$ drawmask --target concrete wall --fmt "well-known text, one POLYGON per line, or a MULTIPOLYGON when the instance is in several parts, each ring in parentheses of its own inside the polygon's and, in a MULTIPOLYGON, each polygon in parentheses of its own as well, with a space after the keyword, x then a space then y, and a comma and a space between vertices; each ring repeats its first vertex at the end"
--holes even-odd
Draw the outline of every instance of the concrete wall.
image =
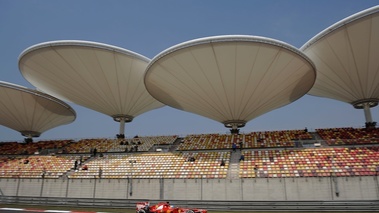
POLYGON ((127 197, 127 180, 123 179, 117 179, 119 180, 113 179, 100 179, 102 180, 97 180, 95 181, 96 187, 96 189, 94 197, 98 198, 121 199, 126 199, 127 197))
POLYGON ((70 179, 68 184, 69 184, 67 192, 67 197, 84 198, 94 198, 95 179, 70 179))
POLYGON ((0 179, 0 188, 6 196, 61 197, 74 198, 94 198, 117 199, 139 199, 143 200, 147 199, 158 200, 216 200, 261 201, 295 201, 308 200, 312 201, 327 200, 374 200, 379 199, 379 183, 377 177, 340 177, 335 179, 335 181, 331 178, 263 178, 241 179, 230 180, 228 179, 135 179, 131 180, 125 179, 71 179, 67 180, 59 179, 0 179))
POLYGON ((22 196, 27 196, 40 197, 43 188, 42 187, 43 180, 41 179, 19 179, 19 188, 17 194, 17 195, 22 196))
POLYGON ((13 196, 17 196, 18 188, 20 181, 19 183, 19 179, 1 179, 0 177, 0 188, 2 191, 4 195, 13 196))
POLYGON ((67 192, 68 182, 70 182, 66 180, 64 181, 57 179, 45 179, 44 181, 42 193, 42 197, 65 197, 67 196, 67 192))
POLYGON ((160 197, 160 180, 158 179, 132 179, 134 180, 129 180, 128 189, 128 193, 129 191, 127 198, 134 199, 147 199, 145 198, 152 199, 159 199, 160 197), (130 191, 133 191, 132 196, 130 195, 130 191), (131 184, 132 182, 132 186, 131 188, 131 184))

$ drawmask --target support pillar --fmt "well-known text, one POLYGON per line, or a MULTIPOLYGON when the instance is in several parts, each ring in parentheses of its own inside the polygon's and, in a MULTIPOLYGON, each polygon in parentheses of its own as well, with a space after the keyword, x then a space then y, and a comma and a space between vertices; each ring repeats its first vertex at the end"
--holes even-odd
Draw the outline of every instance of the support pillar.
POLYGON ((124 134, 125 132, 125 119, 123 118, 121 119, 120 120, 120 125, 119 134, 122 135, 126 135, 124 134))
POLYGON ((370 104, 368 103, 363 103, 364 114, 365 114, 366 123, 372 123, 372 117, 370 108, 370 104))

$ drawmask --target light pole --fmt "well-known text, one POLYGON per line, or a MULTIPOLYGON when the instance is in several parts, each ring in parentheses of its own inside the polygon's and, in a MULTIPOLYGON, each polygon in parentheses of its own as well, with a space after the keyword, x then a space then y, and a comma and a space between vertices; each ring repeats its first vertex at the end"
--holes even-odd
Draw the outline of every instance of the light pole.
POLYGON ((136 160, 129 160, 129 162, 131 165, 131 171, 129 172, 130 176, 130 182, 129 193, 131 197, 133 193, 133 166, 135 162, 136 164, 136 160))

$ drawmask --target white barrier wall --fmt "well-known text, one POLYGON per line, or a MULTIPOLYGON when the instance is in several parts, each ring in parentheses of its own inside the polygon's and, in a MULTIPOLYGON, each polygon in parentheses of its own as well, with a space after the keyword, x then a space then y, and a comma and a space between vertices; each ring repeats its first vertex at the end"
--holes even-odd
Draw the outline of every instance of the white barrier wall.
POLYGON ((299 201, 306 200, 310 201, 329 200, 375 200, 379 198, 379 183, 377 177, 339 177, 334 180, 330 178, 269 178, 235 179, 231 180, 227 179, 135 179, 131 180, 123 179, 71 179, 67 180, 59 179, 0 179, 0 187, 5 196, 10 196, 59 197, 76 198, 132 199, 151 200, 216 200, 263 201, 299 201))
MULTIPOLYGON (((339 194, 340 196, 334 199, 337 200, 350 199, 350 197, 356 197, 360 200, 378 199, 379 195, 378 187, 379 187, 378 181, 376 177, 375 178, 371 177, 353 177, 349 178, 341 178, 338 182, 338 187, 340 192, 339 194)), ((334 191, 334 186, 333 189, 334 191)))
POLYGON ((43 180, 41 179, 19 179, 20 183, 19 185, 19 189, 17 195, 20 196, 30 196, 39 197, 41 196, 42 188, 42 184, 43 180))
POLYGON ((300 200, 298 201, 305 200, 333 200, 332 192, 333 193, 332 189, 331 180, 330 178, 305 178, 297 179, 291 178, 289 179, 285 179, 286 200, 293 201, 300 200))
POLYGON ((94 198, 94 194, 95 180, 93 179, 70 179, 68 183, 67 196, 67 197, 82 198, 94 198))
POLYGON ((274 179, 258 178, 256 179, 246 179, 243 181, 244 195, 243 200, 286 200, 285 189, 285 179, 274 179))
MULTIPOLYGON (((201 199, 201 180, 195 179, 164 179, 163 182, 162 186, 163 190, 162 200, 170 200, 179 199, 177 198, 184 200, 196 200, 201 199)), ((160 199, 159 196, 158 199, 160 199)))
POLYGON ((135 199, 139 199, 143 200, 148 199, 159 199, 160 197, 160 180, 158 179, 133 179, 133 180, 129 180, 128 191, 128 197, 126 198, 135 199), (132 181, 132 196, 130 196, 131 187, 130 182, 131 181, 132 181))
POLYGON ((19 179, 1 179, 0 177, 0 188, 2 191, 4 195, 13 196, 17 196, 17 192, 18 190, 17 188, 19 184, 19 179))
POLYGON ((68 182, 67 180, 63 181, 58 179, 44 179, 43 184, 42 197, 66 197, 68 182))
POLYGON ((126 199, 127 197, 127 180, 123 179, 117 179, 119 180, 111 179, 100 179, 102 180, 97 180, 95 181, 96 185, 95 197, 97 198, 114 199, 126 199))

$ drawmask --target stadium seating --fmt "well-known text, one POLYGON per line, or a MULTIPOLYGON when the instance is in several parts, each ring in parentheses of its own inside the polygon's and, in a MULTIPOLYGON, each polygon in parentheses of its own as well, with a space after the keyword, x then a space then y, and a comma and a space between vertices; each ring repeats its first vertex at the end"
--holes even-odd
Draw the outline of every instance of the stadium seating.
POLYGON ((345 145, 368 144, 378 144, 379 142, 379 129, 373 129, 367 130, 364 128, 358 128, 347 127, 343 128, 334 128, 320 129, 316 129, 316 131, 320 136, 323 140, 325 140, 328 145, 345 145))
POLYGON ((42 173, 47 178, 58 178, 65 176, 72 178, 99 178, 101 168, 101 178, 228 178, 235 178, 238 173, 238 178, 313 177, 348 176, 369 176, 376 175, 376 169, 379 163, 379 146, 376 146, 378 135, 378 129, 371 130, 348 128, 334 128, 332 129, 318 129, 317 133, 330 145, 341 145, 337 147, 307 148, 294 149, 294 142, 298 140, 312 140, 312 134, 302 130, 269 131, 235 135, 231 134, 210 134, 188 135, 178 144, 173 145, 179 136, 168 136, 138 137, 126 139, 85 139, 75 142, 71 140, 43 141, 31 143, 23 143, 9 142, 0 144, 0 177, 9 178, 41 178, 42 173), (233 143, 244 145, 240 153, 244 155, 244 160, 240 161, 235 160, 231 168, 232 157, 231 147, 233 143), (159 147, 177 147, 177 151, 169 152, 150 152, 155 145, 159 147), (83 157, 88 170, 84 170, 80 166, 75 172, 73 169, 75 161, 83 157), (61 153, 54 156, 42 154, 36 155, 38 151, 52 149, 61 153), (99 155, 93 157, 89 153, 92 148, 96 148, 99 155), (134 146, 138 146, 138 152, 129 152, 134 146), (229 174, 234 168, 239 168, 234 175, 229 174), (358 144, 362 146, 349 146, 349 144, 358 144), (225 161, 225 166, 220 165, 221 161, 225 161), (256 165, 257 171, 253 170, 256 165))
POLYGON ((71 140, 52 140, 50 141, 42 141, 31 143, 24 143, 10 142, 6 142, 0 143, 0 153, 4 155, 11 154, 15 154, 19 155, 24 154, 34 154, 34 153, 42 150, 51 149, 59 149, 65 146, 71 142, 71 140))
POLYGON ((378 147, 364 148, 321 148, 305 149, 283 150, 254 150, 244 151, 245 159, 240 165, 240 178, 266 177, 325 177, 333 175, 340 176, 365 176, 376 175, 375 170, 377 166, 379 158, 379 154, 378 147), (254 171, 255 164, 258 168, 258 172, 254 171))
POLYGON ((98 153, 117 152, 125 152, 125 150, 134 150, 134 147, 138 146, 138 151, 147 151, 155 145, 160 144, 166 144, 164 145, 172 144, 177 138, 177 136, 156 136, 152 137, 142 137, 127 139, 108 139, 104 138, 94 139, 84 139, 77 141, 79 142, 72 143, 65 147, 65 151, 68 153, 90 153, 90 150, 96 148, 98 153))
POLYGON ((88 166, 88 170, 80 170, 70 175, 69 178, 99 178, 99 171, 101 167, 102 173, 101 178, 226 178, 230 156, 230 152, 202 152, 198 153, 150 153, 121 155, 121 154, 106 155, 92 160, 86 164, 88 166), (220 162, 224 159, 225 161, 225 166, 220 166, 220 162), (193 157, 196 161, 189 161, 189 157, 193 157))
POLYGON ((238 143, 242 142, 244 148, 270 148, 293 147, 295 146, 294 140, 305 140, 312 139, 312 135, 304 130, 286 130, 282 131, 275 131, 257 132, 253 132, 246 134, 233 135, 227 134, 209 134, 193 135, 189 135, 185 137, 182 144, 178 148, 178 150, 198 150, 221 149, 231 149, 233 143, 240 144, 238 143))
MULTIPOLYGON (((68 171, 74 167, 75 160, 79 160, 81 156, 39 156, 35 156, 21 157, 5 157, 1 158, 1 164, 0 177, 4 177, 11 178, 9 177, 18 178, 41 178, 43 174, 44 178, 58 178, 68 171)), ((89 156, 84 156, 84 160, 88 159, 89 156)))

